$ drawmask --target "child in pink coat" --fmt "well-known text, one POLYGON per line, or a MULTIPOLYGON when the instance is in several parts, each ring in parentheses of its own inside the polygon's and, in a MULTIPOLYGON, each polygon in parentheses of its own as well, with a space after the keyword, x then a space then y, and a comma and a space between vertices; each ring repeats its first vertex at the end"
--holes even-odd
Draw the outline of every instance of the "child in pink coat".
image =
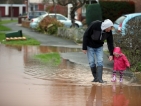
POLYGON ((128 69, 130 66, 130 64, 127 58, 121 51, 120 47, 115 47, 113 51, 113 56, 114 54, 113 58, 114 62, 113 73, 113 77, 111 81, 114 82, 116 81, 116 72, 118 71, 120 75, 120 82, 124 81, 123 80, 122 75, 123 77, 123 71, 125 71, 127 67, 128 69))

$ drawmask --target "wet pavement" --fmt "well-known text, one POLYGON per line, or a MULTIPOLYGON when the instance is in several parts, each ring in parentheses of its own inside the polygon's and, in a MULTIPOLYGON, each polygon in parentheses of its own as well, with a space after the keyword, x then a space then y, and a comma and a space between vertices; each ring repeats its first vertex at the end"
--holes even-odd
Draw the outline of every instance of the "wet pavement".
POLYGON ((80 51, 80 49, 72 48, 64 48, 41 46, 7 46, 1 44, 0 47, 0 102, 0 106, 115 106, 122 106, 122 104, 127 104, 123 106, 140 106, 141 102, 141 86, 137 84, 129 83, 129 79, 125 79, 123 84, 117 83, 110 83, 111 77, 111 73, 108 71, 104 71, 104 80, 107 80, 107 83, 101 85, 97 83, 91 83, 92 77, 88 67, 83 65, 78 64, 71 62, 66 59, 62 58, 61 64, 56 67, 49 66, 38 61, 33 58, 33 55, 43 53, 53 52, 66 53, 71 51, 75 53, 80 51))
MULTIPOLYGON (((86 55, 81 52, 81 45, 78 45, 72 41, 56 37, 37 33, 28 29, 14 25, 15 23, 10 24, 6 24, 14 30, 22 29, 23 33, 28 34, 32 37, 40 41, 42 46, 16 46, 4 45, 0 44, 0 102, 0 106, 141 106, 141 88, 140 84, 136 82, 132 83, 132 75, 126 70, 126 76, 124 76, 124 82, 119 84, 119 80, 115 83, 111 83, 111 71, 112 63, 108 62, 107 55, 104 55, 104 68, 103 79, 108 82, 103 84, 96 83, 92 83, 91 80, 93 79, 91 74, 86 55), (61 56, 62 59, 60 64, 55 67, 42 63, 34 58, 33 57, 34 55, 42 53, 48 53, 50 52, 58 52, 61 56)), ((106 50, 106 47, 103 48, 106 50)))

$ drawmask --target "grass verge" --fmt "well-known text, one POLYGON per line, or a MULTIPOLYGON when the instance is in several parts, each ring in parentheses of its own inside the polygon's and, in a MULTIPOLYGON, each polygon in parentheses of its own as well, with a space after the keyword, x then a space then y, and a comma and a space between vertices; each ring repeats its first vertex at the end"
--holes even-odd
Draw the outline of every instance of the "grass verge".
POLYGON ((11 31, 11 29, 3 25, 4 24, 10 23, 13 22, 17 22, 17 20, 3 20, 1 21, 0 22, 0 31, 11 31))
POLYGON ((0 31, 11 31, 11 29, 7 27, 2 25, 1 23, 0 26, 0 31))
POLYGON ((24 36, 28 39, 24 40, 15 40, 11 41, 13 40, 9 41, 6 41, 5 38, 5 33, 1 33, 0 31, 0 41, 2 44, 15 45, 40 45, 40 42, 34 39, 27 36, 24 36))
POLYGON ((17 22, 17 20, 2 20, 1 22, 0 20, 0 24, 5 24, 13 22, 17 22))
POLYGON ((61 57, 59 53, 54 52, 52 53, 42 54, 34 55, 34 58, 44 63, 46 63, 52 66, 58 66, 61 62, 61 57))

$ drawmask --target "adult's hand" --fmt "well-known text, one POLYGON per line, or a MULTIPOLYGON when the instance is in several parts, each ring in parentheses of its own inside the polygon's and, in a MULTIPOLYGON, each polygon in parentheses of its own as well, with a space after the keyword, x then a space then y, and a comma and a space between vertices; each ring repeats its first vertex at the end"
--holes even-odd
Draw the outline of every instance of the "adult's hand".
POLYGON ((82 51, 85 55, 87 52, 87 50, 82 50, 82 51))
POLYGON ((109 56, 109 60, 112 61, 113 60, 113 56, 109 56))

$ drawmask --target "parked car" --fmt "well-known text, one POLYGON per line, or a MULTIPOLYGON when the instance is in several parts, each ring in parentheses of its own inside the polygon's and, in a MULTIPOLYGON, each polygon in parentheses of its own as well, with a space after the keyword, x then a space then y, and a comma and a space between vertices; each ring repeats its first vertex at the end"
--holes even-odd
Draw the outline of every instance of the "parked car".
MULTIPOLYGON (((64 24, 65 27, 71 27, 72 25, 71 20, 64 16, 60 14, 51 13, 49 14, 48 13, 46 14, 39 16, 41 17, 33 18, 30 23, 30 27, 34 29, 38 27, 38 25, 42 19, 43 19, 47 16, 50 15, 48 16, 53 17, 57 19, 59 21, 64 24)), ((82 27, 82 22, 75 20, 75 26, 78 27, 82 27)))
POLYGON ((28 13, 24 13, 19 16, 25 17, 29 20, 33 19, 31 18, 36 18, 44 14, 48 14, 47 13, 46 11, 31 11, 28 13))
POLYGON ((141 13, 130 13, 132 14, 128 14, 120 16, 114 23, 114 28, 112 32, 114 33, 112 34, 115 34, 121 32, 122 35, 125 35, 126 26, 129 21, 135 18, 140 18, 141 20, 141 13))
POLYGON ((30 21, 32 18, 36 18, 42 15, 47 14, 47 12, 45 11, 31 11, 30 13, 29 11, 28 18, 30 21))

